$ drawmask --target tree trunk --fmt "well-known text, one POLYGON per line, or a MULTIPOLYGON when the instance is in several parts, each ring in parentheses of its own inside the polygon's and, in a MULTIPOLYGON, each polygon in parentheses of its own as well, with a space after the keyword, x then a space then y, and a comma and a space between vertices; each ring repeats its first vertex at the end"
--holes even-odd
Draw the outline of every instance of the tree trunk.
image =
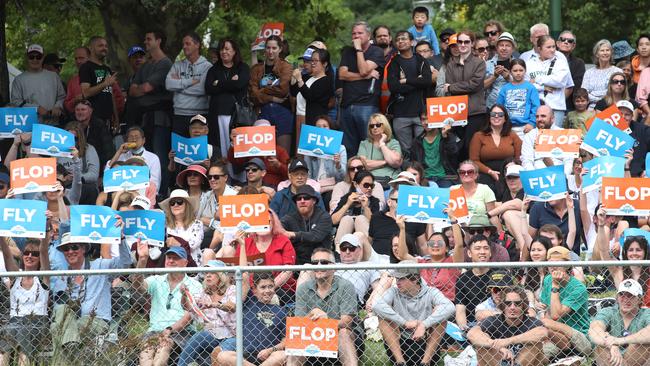
POLYGON ((118 72, 122 79, 131 73, 128 61, 127 50, 134 45, 142 45, 145 32, 158 29, 163 31, 167 37, 165 51, 172 61, 175 59, 182 47, 182 35, 189 31, 194 31, 197 27, 208 15, 210 0, 191 0, 171 1, 161 0, 147 1, 121 0, 104 0, 98 7, 103 20, 107 40, 109 44, 108 63, 114 71, 118 72))
POLYGON ((9 90, 9 76, 7 63, 6 44, 7 46, 5 30, 6 18, 6 0, 0 0, 0 24, 2 24, 0 31, 0 107, 4 106, 8 103, 10 99, 9 90))

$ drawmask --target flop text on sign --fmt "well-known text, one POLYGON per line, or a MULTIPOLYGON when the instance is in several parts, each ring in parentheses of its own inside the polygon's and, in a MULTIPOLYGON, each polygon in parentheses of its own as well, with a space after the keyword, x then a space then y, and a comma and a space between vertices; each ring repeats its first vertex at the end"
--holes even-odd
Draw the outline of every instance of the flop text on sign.
POLYGON ((427 98, 427 108, 428 128, 442 128, 444 125, 446 120, 450 119, 453 120, 452 126, 463 126, 467 124, 468 112, 468 95, 463 95, 459 96, 455 96, 432 98, 427 98))
POLYGON ((253 195, 245 195, 223 196, 219 197, 220 224, 223 231, 231 231, 242 230, 248 232, 255 232, 266 231, 270 228, 269 221, 268 196, 264 194, 255 194, 253 195))
POLYGON ((56 158, 26 158, 12 161, 10 165, 11 180, 10 185, 15 194, 38 192, 48 192, 55 191, 56 179, 56 158))
POLYGON ((596 119, 600 119, 609 124, 615 127, 620 130, 629 134, 632 132, 627 121, 623 118, 622 114, 616 105, 612 104, 611 106, 600 112, 585 122, 585 126, 588 131, 595 120, 596 119))
POLYGON ((265 23, 260 30, 256 38, 256 39, 251 48, 252 51, 259 50, 264 50, 265 41, 267 38, 273 35, 281 37, 284 29, 284 23, 280 22, 271 22, 269 23, 265 23))
POLYGON ((574 158, 579 156, 579 147, 581 139, 581 131, 577 129, 564 129, 556 130, 544 129, 539 132, 535 145, 535 158, 542 158, 548 157, 559 158, 574 158))
POLYGON ((288 317, 286 325, 285 350, 287 355, 298 356, 307 356, 337 358, 338 354, 338 324, 339 320, 333 319, 319 319, 313 322, 310 318, 288 317))
POLYGON ((603 207, 609 215, 640 216, 646 216, 650 215, 650 178, 621 178, 603 177, 601 193, 603 207))
POLYGON ((235 135, 233 148, 235 157, 236 158, 255 156, 275 156, 276 152, 276 144, 275 127, 271 126, 256 126, 254 127, 241 127, 234 130, 235 135))
POLYGON ((46 218, 44 213, 47 208, 47 204, 45 201, 37 200, 7 199, 0 199, 0 216, 3 220, 0 220, 0 236, 15 237, 38 238, 45 238, 46 218))
POLYGON ((470 219, 468 207, 464 189, 460 186, 454 189, 450 189, 449 208, 460 224, 461 223, 467 223, 470 219))

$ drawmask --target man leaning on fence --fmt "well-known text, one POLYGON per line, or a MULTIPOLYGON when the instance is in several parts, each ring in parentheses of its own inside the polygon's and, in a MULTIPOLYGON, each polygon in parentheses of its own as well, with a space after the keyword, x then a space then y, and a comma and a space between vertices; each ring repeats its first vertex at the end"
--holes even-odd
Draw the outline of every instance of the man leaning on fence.
POLYGON ((508 365, 534 366, 541 366, 547 364, 542 348, 542 345, 548 334, 548 330, 543 326, 542 322, 527 315, 528 306, 527 297, 524 289, 520 287, 508 287, 500 293, 501 300, 499 306, 502 313, 488 317, 468 332, 467 337, 477 351, 478 361, 481 366, 503 365, 504 360, 508 365))
POLYGON ((617 305, 599 310, 590 325, 589 336, 595 347, 595 361, 598 366, 620 365, 635 366, 645 365, 650 357, 650 309, 640 308, 642 304, 643 292, 642 286, 635 279, 626 279, 619 284, 617 292, 617 305))
MULTIPOLYGON (((379 328, 392 356, 392 360, 395 365, 435 365, 439 357, 435 353, 441 338, 445 332, 446 321, 454 314, 454 304, 440 291, 433 287, 429 287, 420 279, 419 269, 399 269, 391 271, 391 275, 396 279, 397 285, 390 288, 379 298, 373 307, 374 311, 380 319, 379 328)), ((418 264, 413 260, 403 260, 399 264, 418 264)))

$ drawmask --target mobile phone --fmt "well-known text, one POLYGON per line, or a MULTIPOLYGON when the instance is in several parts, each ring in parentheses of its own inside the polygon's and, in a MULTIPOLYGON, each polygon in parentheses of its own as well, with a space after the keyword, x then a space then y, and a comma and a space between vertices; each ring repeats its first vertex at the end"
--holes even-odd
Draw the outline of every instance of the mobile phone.
POLYGON ((502 66, 508 70, 510 69, 510 60, 497 60, 497 65, 501 65, 502 66))

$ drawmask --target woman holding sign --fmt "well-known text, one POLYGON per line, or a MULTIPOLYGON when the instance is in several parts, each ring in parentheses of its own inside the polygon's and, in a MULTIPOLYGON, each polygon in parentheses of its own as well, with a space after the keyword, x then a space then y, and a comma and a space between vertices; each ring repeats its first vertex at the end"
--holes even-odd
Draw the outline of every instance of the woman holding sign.
POLYGON ((397 140, 392 138, 392 130, 386 117, 378 112, 370 116, 368 127, 368 138, 360 143, 358 154, 361 159, 366 167, 387 190, 387 182, 395 178, 399 174, 402 161, 402 153, 400 145, 397 140))
POLYGON ((602 111, 622 100, 631 102, 634 107, 638 109, 638 104, 635 100, 630 98, 629 92, 627 86, 627 80, 625 74, 622 72, 615 72, 610 75, 606 93, 603 98, 596 103, 594 109, 598 112, 602 111))
MULTIPOLYGON (((477 182, 479 174, 479 167, 473 160, 466 160, 460 164, 458 172, 461 184, 450 187, 454 189, 462 186, 465 192, 469 213, 472 215, 485 215, 496 207, 496 198, 494 193, 489 186, 477 182)), ((489 217, 491 223, 497 228, 500 233, 503 229, 499 217, 489 217)))

